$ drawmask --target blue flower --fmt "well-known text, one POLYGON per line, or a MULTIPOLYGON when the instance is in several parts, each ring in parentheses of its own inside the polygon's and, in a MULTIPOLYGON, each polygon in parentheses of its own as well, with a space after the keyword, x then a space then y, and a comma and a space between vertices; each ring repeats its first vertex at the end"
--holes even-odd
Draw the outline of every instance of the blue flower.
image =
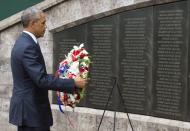
POLYGON ((61 73, 65 73, 69 68, 69 66, 68 65, 64 65, 64 66, 59 67, 59 72, 61 73))

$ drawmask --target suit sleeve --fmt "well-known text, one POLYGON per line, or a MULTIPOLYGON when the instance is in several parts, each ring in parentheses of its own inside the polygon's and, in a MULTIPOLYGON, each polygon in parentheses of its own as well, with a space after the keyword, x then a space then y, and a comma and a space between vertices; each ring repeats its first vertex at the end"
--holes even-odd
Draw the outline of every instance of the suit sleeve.
POLYGON ((25 50, 23 54, 23 65, 25 69, 29 76, 33 81, 39 88, 43 88, 48 90, 61 91, 65 91, 69 93, 71 93, 73 92, 75 88, 75 84, 73 79, 62 79, 55 77, 52 75, 46 73, 45 68, 40 62, 39 55, 38 55, 39 53, 33 45, 29 45, 25 50))

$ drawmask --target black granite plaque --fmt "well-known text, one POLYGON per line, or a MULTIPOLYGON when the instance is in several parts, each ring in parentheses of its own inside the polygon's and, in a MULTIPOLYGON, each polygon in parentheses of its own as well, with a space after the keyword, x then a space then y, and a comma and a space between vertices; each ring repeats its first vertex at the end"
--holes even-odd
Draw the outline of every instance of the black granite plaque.
MULTIPOLYGON (((108 99, 108 97, 111 91, 112 85, 111 75, 115 73, 115 65, 117 64, 116 57, 117 52, 116 51, 116 21, 114 16, 110 16, 105 18, 94 21, 87 24, 88 31, 87 44, 88 42, 89 51, 92 57, 92 64, 90 72, 90 78, 91 80, 88 88, 87 89, 87 95, 86 102, 87 100, 86 106, 89 107, 95 108, 104 109, 105 106, 108 99)), ((111 109, 112 111, 113 103, 113 96, 112 94, 112 98, 109 103, 109 109, 111 109)))
POLYGON ((184 119, 185 114, 185 110, 186 103, 185 94, 187 87, 187 60, 188 62, 187 53, 187 49, 188 45, 187 40, 187 4, 186 0, 181 2, 172 3, 164 5, 156 6, 154 12, 155 12, 154 17, 154 31, 155 29, 154 35, 155 39, 154 40, 154 60, 153 90, 154 88, 153 95, 154 100, 153 103, 153 115, 160 116, 158 117, 163 117, 175 119, 184 119))
POLYGON ((153 9, 154 8, 150 7, 148 8, 135 10, 119 14, 120 16, 120 44, 119 51, 120 49, 119 55, 120 59, 119 64, 119 77, 120 83, 122 90, 122 95, 124 99, 126 108, 128 112, 138 113, 143 114, 148 114, 148 113, 150 106, 150 96, 149 96, 152 84, 151 83, 152 72, 151 74, 152 60, 151 61, 152 52, 152 15, 153 9))

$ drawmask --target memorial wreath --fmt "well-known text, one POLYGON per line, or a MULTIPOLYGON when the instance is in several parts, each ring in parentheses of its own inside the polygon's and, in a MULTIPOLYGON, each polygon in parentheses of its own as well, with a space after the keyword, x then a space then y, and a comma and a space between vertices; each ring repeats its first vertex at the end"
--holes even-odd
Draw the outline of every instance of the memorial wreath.
MULTIPOLYGON (((64 79, 73 79, 78 76, 79 76, 85 79, 88 78, 89 68, 91 61, 89 57, 89 53, 85 50, 84 45, 84 44, 79 45, 81 46, 73 46, 73 49, 66 55, 64 60, 60 62, 58 70, 56 72, 55 76, 64 79)), ((76 89, 72 94, 65 92, 61 92, 57 91, 57 97, 60 111, 63 112, 62 108, 61 107, 62 104, 66 106, 69 106, 73 108, 77 105, 84 96, 85 88, 81 89, 76 89)))

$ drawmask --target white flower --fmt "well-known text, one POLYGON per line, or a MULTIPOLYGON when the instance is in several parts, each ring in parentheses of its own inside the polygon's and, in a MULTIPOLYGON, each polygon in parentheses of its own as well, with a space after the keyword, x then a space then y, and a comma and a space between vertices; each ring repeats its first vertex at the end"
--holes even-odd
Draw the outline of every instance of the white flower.
POLYGON ((68 62, 69 63, 73 62, 72 61, 72 53, 68 53, 68 57, 67 55, 66 59, 68 62))
POLYGON ((72 102, 76 101, 75 100, 74 96, 71 94, 69 94, 69 96, 72 102))
POLYGON ((75 61, 71 64, 70 68, 73 69, 78 69, 79 65, 79 61, 75 61))
POLYGON ((74 50, 78 50, 79 48, 80 47, 74 46, 73 45, 74 50))
POLYGON ((80 62, 76 61, 74 62, 70 65, 70 69, 69 67, 68 71, 76 75, 79 74, 79 63, 80 62))
POLYGON ((82 59, 86 60, 89 60, 88 56, 86 56, 82 59))
POLYGON ((84 47, 84 46, 83 42, 79 47, 80 49, 84 47))

